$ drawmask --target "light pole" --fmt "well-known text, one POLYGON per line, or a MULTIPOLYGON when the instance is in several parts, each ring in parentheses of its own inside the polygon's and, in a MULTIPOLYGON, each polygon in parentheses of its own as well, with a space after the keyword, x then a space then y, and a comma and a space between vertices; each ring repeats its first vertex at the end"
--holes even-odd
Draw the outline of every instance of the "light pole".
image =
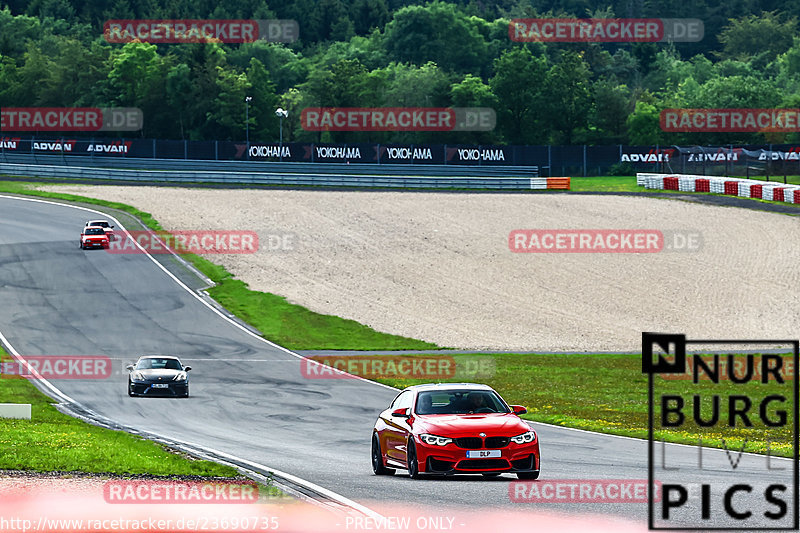
POLYGON ((275 112, 276 116, 278 116, 280 121, 280 145, 279 150, 280 154, 280 161, 282 161, 282 127, 283 119, 288 117, 288 111, 282 108, 278 108, 275 112))
POLYGON ((248 160, 249 158, 249 104, 252 99, 251 95, 245 98, 246 108, 246 135, 247 155, 248 160))

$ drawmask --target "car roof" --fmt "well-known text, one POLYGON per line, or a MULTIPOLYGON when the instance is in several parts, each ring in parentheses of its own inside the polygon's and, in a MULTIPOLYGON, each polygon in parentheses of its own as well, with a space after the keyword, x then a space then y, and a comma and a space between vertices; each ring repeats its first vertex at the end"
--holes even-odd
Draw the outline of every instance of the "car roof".
POLYGON ((171 359, 178 360, 180 359, 176 356, 166 355, 144 355, 139 357, 140 360, 143 359, 157 358, 160 359, 171 359))
POLYGON ((434 383, 429 384, 423 384, 410 386, 403 390, 417 391, 440 390, 476 390, 474 389, 482 390, 493 391, 493 388, 485 384, 467 383, 434 383))
POLYGON ((95 223, 96 222, 104 222, 108 223, 108 220, 104 219, 93 219, 88 221, 87 220, 87 224, 95 223))

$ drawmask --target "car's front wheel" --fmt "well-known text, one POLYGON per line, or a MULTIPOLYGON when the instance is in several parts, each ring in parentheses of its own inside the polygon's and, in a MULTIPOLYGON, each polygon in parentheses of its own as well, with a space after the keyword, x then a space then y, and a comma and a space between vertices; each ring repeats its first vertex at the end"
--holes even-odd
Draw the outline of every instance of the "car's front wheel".
POLYGON ((396 470, 385 467, 383 461, 382 452, 377 434, 374 434, 372 440, 371 453, 372 467, 375 475, 393 475, 396 470))
POLYGON ((132 397, 134 396, 133 387, 131 383, 129 381, 128 385, 127 390, 128 388, 128 394, 131 398, 132 397))
POLYGON ((538 479, 540 473, 539 471, 535 471, 533 472, 518 472, 517 475, 518 479, 523 480, 534 480, 538 479))
POLYGON ((410 478, 419 480, 420 476, 418 460, 416 454, 416 450, 414 445, 413 440, 409 440, 407 451, 407 467, 410 478))

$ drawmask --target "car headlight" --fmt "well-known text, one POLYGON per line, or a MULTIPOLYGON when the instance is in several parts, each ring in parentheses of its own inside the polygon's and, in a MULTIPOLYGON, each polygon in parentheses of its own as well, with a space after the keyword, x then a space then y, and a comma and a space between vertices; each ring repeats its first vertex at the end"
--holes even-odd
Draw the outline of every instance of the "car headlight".
POLYGON ((175 381, 186 381, 187 377, 187 373, 182 371, 183 372, 178 373, 173 379, 175 381))
POLYGON ((451 443, 452 439, 429 434, 424 434, 419 437, 424 443, 430 445, 445 446, 451 443))
POLYGON ((535 432, 531 430, 520 435, 511 438, 512 441, 517 444, 524 444, 532 442, 536 440, 536 436, 535 432))
POLYGON ((132 381, 145 381, 143 374, 140 372, 136 371, 131 374, 132 381))

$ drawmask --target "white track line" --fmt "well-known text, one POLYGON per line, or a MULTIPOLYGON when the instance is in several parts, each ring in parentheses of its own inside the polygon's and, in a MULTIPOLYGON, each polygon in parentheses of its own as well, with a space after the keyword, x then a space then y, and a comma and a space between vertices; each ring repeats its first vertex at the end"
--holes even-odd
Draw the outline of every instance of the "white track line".
MULTIPOLYGON (((199 449, 218 454, 227 458, 273 472, 300 485, 320 493, 345 506, 355 509, 372 518, 381 518, 381 515, 343 496, 298 477, 267 466, 256 463, 216 450, 199 445, 186 443, 199 449)), ((155 264, 181 287, 221 318, 252 337, 295 357, 302 360, 306 358, 257 335, 223 314, 203 299, 171 273, 145 250, 139 243, 134 240, 138 248, 155 264)), ((87 412, 95 413, 62 392, 45 379, 33 369, 0 331, 0 339, 14 357, 29 368, 37 379, 41 383, 58 398, 69 403, 79 406, 87 412)), ((83 207, 37 199, 0 195, 0 198, 41 203, 91 212, 112 219, 121 228, 126 231, 123 225, 114 217, 106 213, 83 207)), ((396 389, 364 379, 358 376, 352 376, 367 383, 379 385, 392 390, 396 389)), ((180 442, 184 442, 179 439, 171 439, 180 442)))
MULTIPOLYGON (((271 346, 300 359, 308 359, 257 335, 233 320, 223 314, 217 309, 211 305, 178 279, 154 258, 134 239, 137 246, 163 271, 178 284, 204 305, 210 309, 220 317, 254 338, 266 343, 271 346)), ((106 213, 83 207, 43 200, 30 198, 24 198, 4 195, 0 195, 0 198, 6 198, 15 200, 36 202, 83 210, 101 215, 113 219, 124 230, 124 226, 114 217, 106 213)), ((636 440, 642 442, 646 442, 646 440, 633 437, 624 436, 601 433, 576 428, 572 428, 539 422, 531 421, 529 423, 546 425, 555 428, 566 430, 605 436, 606 437, 636 440)), ((392 390, 398 390, 393 387, 368 380, 359 376, 352 375, 338 369, 332 369, 339 373, 348 375, 365 382, 392 390)), ((46 380, 42 380, 53 393, 62 398, 66 398, 70 402, 79 405, 79 403, 65 395, 46 380)), ((0 339, 9 347, 12 354, 23 362, 25 362, 13 348, 0 331, 0 339)), ((309 486, 317 487, 311 483, 292 476, 298 484, 305 484, 309 486)), ((671 446, 676 446, 695 447, 691 445, 672 443, 667 443, 671 446)), ((351 501, 344 497, 336 495, 343 500, 351 501)), ((747 452, 743 453, 750 455, 760 455, 747 452)), ((264 467, 278 473, 278 470, 264 467)), ((242 459, 236 459, 245 462, 250 462, 242 459)), ((780 457, 775 457, 775 459, 785 459, 780 457)), ((710 450, 715 450, 715 448, 707 448, 710 450)), ((89 412, 91 411, 80 405, 89 412)), ((287 474, 287 479, 291 475, 287 474)), ((327 490, 320 487, 318 489, 327 490)), ((175 255, 170 248, 171 253, 175 255)))

